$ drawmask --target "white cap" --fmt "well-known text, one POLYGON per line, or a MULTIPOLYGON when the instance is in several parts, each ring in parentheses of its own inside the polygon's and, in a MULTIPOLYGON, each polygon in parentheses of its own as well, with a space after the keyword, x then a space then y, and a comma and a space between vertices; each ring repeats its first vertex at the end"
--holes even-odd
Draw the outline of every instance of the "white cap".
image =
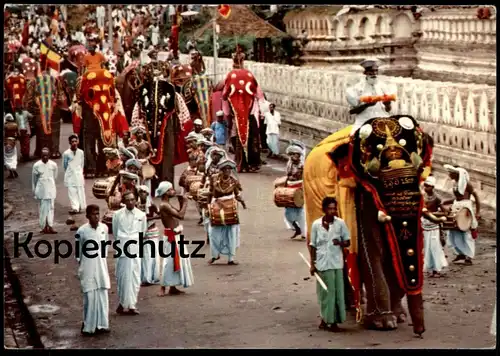
POLYGON ((194 125, 203 125, 203 123, 201 119, 197 119, 193 121, 194 125))
POLYGON ((219 117, 220 116, 224 116, 224 114, 223 110, 220 110, 216 112, 216 116, 219 117))

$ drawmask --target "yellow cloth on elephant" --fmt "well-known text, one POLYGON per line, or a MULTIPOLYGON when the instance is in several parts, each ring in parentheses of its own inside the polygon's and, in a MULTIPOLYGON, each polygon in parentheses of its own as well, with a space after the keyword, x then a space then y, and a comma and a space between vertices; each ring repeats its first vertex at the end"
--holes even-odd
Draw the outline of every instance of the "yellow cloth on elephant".
POLYGON ((357 231, 355 197, 355 190, 356 184, 353 178, 342 179, 338 180, 337 168, 327 154, 341 146, 350 142, 350 136, 352 125, 334 133, 326 138, 321 142, 310 152, 305 161, 303 174, 305 206, 306 206, 307 240, 308 246, 310 242, 310 234, 312 223, 317 219, 324 215, 322 208, 322 201, 325 197, 330 196, 336 197, 338 204, 339 215, 345 222, 349 230, 351 238, 350 253, 357 253, 357 231))

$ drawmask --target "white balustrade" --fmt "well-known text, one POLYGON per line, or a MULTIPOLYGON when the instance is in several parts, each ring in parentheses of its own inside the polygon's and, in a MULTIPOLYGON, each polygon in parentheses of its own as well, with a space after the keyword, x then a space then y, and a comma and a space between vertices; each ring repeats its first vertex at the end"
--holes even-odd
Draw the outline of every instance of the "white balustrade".
MULTIPOLYGON (((436 136, 439 142, 447 142, 453 147, 475 152, 496 155, 496 87, 487 85, 417 80, 405 77, 392 77, 380 76, 380 80, 388 83, 396 89, 397 99, 393 106, 393 114, 406 114, 414 116, 426 127, 426 123, 432 123, 432 128, 439 127, 440 136, 436 136), (464 131, 482 133, 477 137, 468 133, 467 139, 460 135, 464 131), (478 137, 487 137, 482 147, 478 137), (467 140, 474 141, 467 145, 467 140), (447 135, 446 141, 442 135, 447 135)), ((254 74, 263 91, 280 100, 279 104, 290 110, 323 117, 324 119, 348 123, 353 120, 348 113, 348 106, 345 96, 346 88, 364 78, 362 74, 332 70, 324 68, 320 69, 245 61, 245 68, 254 74)), ((217 62, 218 80, 223 80, 228 72, 232 70, 232 59, 219 58, 217 62)), ((213 75, 213 57, 204 57, 208 75, 213 75)), ((189 62, 188 55, 181 55, 181 62, 189 62)))

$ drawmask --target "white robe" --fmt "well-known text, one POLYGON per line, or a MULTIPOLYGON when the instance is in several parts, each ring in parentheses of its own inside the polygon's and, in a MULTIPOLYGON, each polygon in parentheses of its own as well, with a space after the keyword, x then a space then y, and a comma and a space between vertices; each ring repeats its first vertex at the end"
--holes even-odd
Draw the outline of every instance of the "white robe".
POLYGON ((6 145, 4 145, 4 164, 7 168, 8 169, 12 170, 16 170, 17 168, 18 161, 17 148, 16 146, 11 147, 6 145))
POLYGON ((159 28, 160 27, 156 26, 152 28, 152 32, 151 41, 153 45, 153 46, 157 46, 159 42, 160 35, 159 28))
POLYGON ((32 190, 36 199, 40 200, 40 207, 39 211, 40 217, 40 226, 43 230, 46 225, 52 227, 54 222, 54 203, 57 191, 55 181, 58 174, 58 169, 57 165, 54 161, 49 160, 45 164, 41 159, 33 165, 32 174, 32 190))
POLYGON ((424 271, 429 272, 434 272, 432 271, 440 272, 443 268, 448 266, 444 251, 440 241, 440 230, 439 225, 431 222, 423 217, 421 218, 424 238, 424 271))
MULTIPOLYGON (((186 289, 194 284, 194 277, 191 264, 190 257, 185 258, 180 255, 180 267, 180 271, 174 271, 174 256, 172 248, 172 244, 168 242, 168 237, 164 235, 163 244, 164 256, 170 256, 163 259, 163 273, 161 283, 162 286, 177 286, 181 285, 186 289)), ((180 235, 182 234, 183 228, 181 224, 174 230, 176 233, 175 239, 176 248, 179 249, 179 255, 180 253, 179 244, 180 235)), ((184 254, 190 255, 186 245, 184 245, 184 254)))
MULTIPOLYGON (((390 95, 395 90, 390 89, 386 84, 379 81, 373 85, 369 84, 364 77, 355 85, 347 89, 346 94, 346 98, 350 106, 355 107, 361 105, 360 98, 364 96, 377 96, 386 94, 390 95)), ((356 131, 367 121, 373 118, 380 117, 388 117, 392 115, 384 109, 385 107, 382 102, 377 102, 374 106, 368 107, 362 112, 359 114, 355 115, 355 121, 351 133, 352 134, 356 131)))
MULTIPOLYGON (((109 329, 109 310, 108 291, 110 288, 110 280, 107 262, 107 248, 106 253, 103 257, 101 251, 104 242, 108 240, 108 227, 102 223, 98 223, 96 230, 88 223, 81 226, 77 231, 75 236, 79 243, 77 259, 79 263, 78 274, 80 281, 84 301, 83 314, 83 331, 89 333, 93 333, 98 329, 109 329), (97 241, 99 248, 98 252, 88 251, 87 255, 91 256, 97 253, 97 257, 93 258, 86 257, 82 252, 83 244, 87 241, 97 241)), ((94 244, 88 244, 89 247, 94 244)))
POLYGON ((85 185, 83 174, 84 162, 84 154, 83 150, 77 148, 77 149, 74 153, 71 149, 67 149, 63 154, 63 166, 65 170, 64 183, 68 189, 68 193, 71 206, 71 209, 77 211, 82 211, 86 208, 85 185))
POLYGON ((113 233, 115 240, 119 241, 119 246, 122 250, 121 256, 117 258, 116 267, 117 288, 120 305, 126 309, 136 309, 136 307, 141 281, 141 258, 139 254, 139 233, 145 234, 147 230, 147 221, 145 213, 136 208, 130 211, 125 207, 115 212, 112 221, 113 233), (135 254, 134 258, 125 256, 125 243, 131 240, 136 242, 128 245, 127 251, 130 256, 135 254))

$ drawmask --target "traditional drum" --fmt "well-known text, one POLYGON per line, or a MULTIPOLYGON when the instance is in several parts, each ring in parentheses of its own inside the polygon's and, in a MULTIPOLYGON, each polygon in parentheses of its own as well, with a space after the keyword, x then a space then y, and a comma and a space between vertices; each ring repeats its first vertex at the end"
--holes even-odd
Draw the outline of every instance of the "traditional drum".
POLYGON ((156 171, 153 165, 147 163, 142 166, 142 175, 145 180, 151 179, 156 175, 156 171))
POLYGON ((192 183, 189 188, 189 193, 193 198, 194 199, 198 199, 198 192, 202 187, 202 183, 201 181, 197 181, 192 183))
POLYGON ((186 178, 188 177, 196 174, 194 171, 186 169, 187 170, 184 170, 179 179, 179 186, 184 187, 186 187, 186 178))
POLYGON ((210 189, 208 188, 202 188, 198 190, 198 192, 197 199, 199 203, 206 204, 208 204, 208 200, 210 193, 210 189))
POLYGON ((282 187, 286 185, 286 182, 288 178, 287 176, 282 176, 284 177, 277 178, 274 182, 274 186, 275 188, 280 187, 282 187))
POLYGON ((237 211, 237 201, 234 199, 228 199, 224 200, 220 199, 217 199, 209 205, 209 212, 211 224, 214 226, 218 226, 233 225, 239 224, 238 212, 237 211))
MULTIPOLYGON (((92 188, 93 195, 98 199, 106 199, 107 197, 107 191, 109 187, 110 183, 110 182, 109 178, 105 179, 99 179, 94 182, 92 188)), ((111 183, 112 185, 112 180, 111 183)))
POLYGON ((282 187, 277 187, 274 191, 274 202, 277 207, 284 208, 299 208, 303 207, 304 203, 304 194, 302 188, 282 187))
POLYGON ((107 225, 110 233, 112 233, 112 220, 113 216, 116 211, 117 210, 108 210, 104 215, 102 219, 102 222, 107 225))
POLYGON ((462 208, 455 214, 447 216, 447 220, 443 223, 443 230, 459 230, 463 232, 466 232, 470 230, 472 225, 472 216, 468 208, 462 208))
POLYGON ((189 189, 190 191, 190 187, 192 183, 197 182, 201 182, 203 177, 200 175, 190 175, 192 176, 187 176, 185 180, 185 185, 188 191, 189 189))

